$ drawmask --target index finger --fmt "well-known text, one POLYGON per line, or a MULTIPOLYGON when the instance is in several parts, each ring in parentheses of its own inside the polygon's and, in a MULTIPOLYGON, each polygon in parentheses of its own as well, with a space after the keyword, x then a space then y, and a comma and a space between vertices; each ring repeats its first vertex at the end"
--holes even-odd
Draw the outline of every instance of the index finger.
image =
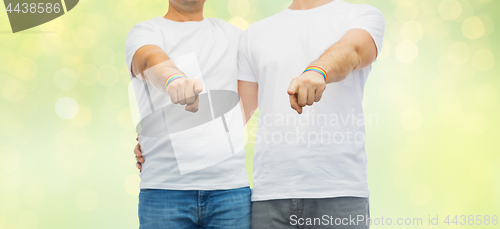
POLYGON ((292 108, 298 112, 300 115, 302 112, 302 108, 298 103, 297 95, 293 94, 294 95, 289 95, 290 103, 292 108))
POLYGON ((295 80, 292 80, 290 85, 287 91, 287 92, 289 95, 293 95, 297 93, 298 87, 298 85, 295 80))
POLYGON ((202 83, 198 80, 197 79, 193 85, 193 88, 195 95, 198 95, 203 91, 203 87, 202 83))

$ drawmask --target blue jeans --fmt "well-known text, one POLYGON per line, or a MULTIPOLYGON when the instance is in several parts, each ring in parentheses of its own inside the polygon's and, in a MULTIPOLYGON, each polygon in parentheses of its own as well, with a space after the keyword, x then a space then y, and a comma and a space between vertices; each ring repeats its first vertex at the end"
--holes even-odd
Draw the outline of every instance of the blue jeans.
POLYGON ((217 228, 232 229, 250 229, 251 213, 251 191, 249 187, 235 189, 199 191, 193 190, 176 190, 142 189, 139 195, 139 213, 140 229, 213 229, 217 228))

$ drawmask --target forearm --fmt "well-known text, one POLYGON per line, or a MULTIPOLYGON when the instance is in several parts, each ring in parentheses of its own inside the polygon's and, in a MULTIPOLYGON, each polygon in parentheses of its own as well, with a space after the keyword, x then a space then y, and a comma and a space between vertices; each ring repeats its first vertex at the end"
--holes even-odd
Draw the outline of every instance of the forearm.
POLYGON ((377 48, 370 34, 364 30, 360 29, 354 29, 347 32, 338 42, 333 45, 316 61, 311 64, 311 66, 316 66, 324 69, 327 74, 327 83, 339 82, 346 78, 353 70, 367 67, 375 60, 377 53, 377 48))
POLYGON ((370 65, 375 60, 377 53, 377 48, 372 37, 367 31, 360 29, 352 29, 347 32, 340 40, 329 48, 318 60, 314 62, 299 76, 293 79, 287 91, 289 95, 291 107, 301 114, 303 107, 320 101, 327 84, 344 80, 354 69, 361 69, 370 65))
POLYGON ((152 45, 148 45, 138 49, 133 59, 132 64, 132 71, 136 77, 147 80, 149 82, 157 89, 161 91, 166 91, 165 83, 167 78, 172 75, 184 75, 175 65, 173 62, 163 50, 157 46, 152 45))
POLYGON ((240 96, 243 107, 245 117, 245 121, 248 122, 258 106, 258 84, 253 82, 242 81, 238 81, 238 92, 240 96))
POLYGON ((326 71, 327 75, 327 84, 341 81, 346 78, 346 76, 359 66, 360 62, 356 51, 354 46, 351 42, 347 41, 340 41, 333 45, 316 61, 311 64, 311 66, 316 66, 322 68, 326 71))

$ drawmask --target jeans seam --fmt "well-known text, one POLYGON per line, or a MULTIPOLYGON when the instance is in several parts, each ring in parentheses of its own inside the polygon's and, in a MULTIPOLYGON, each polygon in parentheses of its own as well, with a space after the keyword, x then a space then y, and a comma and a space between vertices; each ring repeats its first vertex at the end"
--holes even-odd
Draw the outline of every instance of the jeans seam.
POLYGON ((198 202, 197 207, 196 211, 197 209, 198 216, 197 225, 200 225, 201 223, 201 218, 202 220, 201 213, 201 191, 198 190, 197 192, 197 196, 198 202))
MULTIPOLYGON (((369 202, 369 198, 366 199, 367 203, 367 216, 365 217, 370 218, 370 209, 369 202)), ((370 227, 370 222, 369 224, 368 219, 366 219, 366 225, 367 227, 365 228, 369 229, 370 227)))

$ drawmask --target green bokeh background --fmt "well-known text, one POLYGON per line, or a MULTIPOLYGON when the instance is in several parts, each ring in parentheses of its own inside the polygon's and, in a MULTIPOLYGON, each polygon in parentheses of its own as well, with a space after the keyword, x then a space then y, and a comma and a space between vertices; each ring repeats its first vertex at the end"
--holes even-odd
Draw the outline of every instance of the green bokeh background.
MULTIPOLYGON (((0 14, 0 115, 0 229, 69 228, 138 228, 137 203, 139 177, 132 151, 136 143, 127 90, 129 79, 124 59, 125 36, 134 24, 165 14, 168 8, 168 0, 81 0, 77 6, 67 14, 50 22, 23 32, 12 34, 6 12, 0 14)), ((429 215, 440 216, 441 226, 401 226, 397 228, 496 228, 500 226, 446 226, 441 223, 446 215, 500 215, 500 121, 499 80, 500 41, 500 2, 495 0, 345 0, 354 3, 368 3, 382 10, 387 22, 384 46, 366 86, 364 106, 366 114, 377 118, 367 126, 367 147, 369 162, 370 205, 372 217, 410 218, 421 217, 426 225, 429 215)), ((222 18, 244 29, 250 24, 281 11, 289 5, 292 0, 207 0, 205 16, 222 18)), ((247 170, 251 173, 253 147, 251 140, 247 147, 247 170)), ((251 134, 256 124, 255 117, 249 125, 251 134)), ((389 226, 374 226, 371 228, 385 228, 389 226)))

